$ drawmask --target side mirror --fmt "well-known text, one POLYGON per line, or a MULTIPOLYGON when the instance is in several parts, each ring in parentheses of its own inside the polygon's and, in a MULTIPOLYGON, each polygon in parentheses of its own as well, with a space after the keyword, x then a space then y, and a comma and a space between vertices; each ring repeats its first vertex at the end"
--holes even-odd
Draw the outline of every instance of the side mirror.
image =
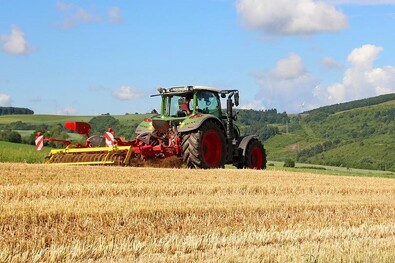
POLYGON ((235 106, 237 107, 239 104, 239 93, 235 93, 234 102, 235 100, 235 106))

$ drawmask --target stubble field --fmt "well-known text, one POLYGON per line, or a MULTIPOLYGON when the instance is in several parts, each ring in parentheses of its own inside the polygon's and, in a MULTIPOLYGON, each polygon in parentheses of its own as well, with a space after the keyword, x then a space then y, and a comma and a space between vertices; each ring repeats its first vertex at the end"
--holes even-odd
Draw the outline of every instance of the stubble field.
POLYGON ((219 170, 204 170, 104 167, 69 167, 65 166, 0 163, 0 262, 36 262, 40 261, 67 262, 93 261, 104 262, 183 262, 187 261, 238 262, 395 262, 395 179, 320 175, 285 171, 219 170))

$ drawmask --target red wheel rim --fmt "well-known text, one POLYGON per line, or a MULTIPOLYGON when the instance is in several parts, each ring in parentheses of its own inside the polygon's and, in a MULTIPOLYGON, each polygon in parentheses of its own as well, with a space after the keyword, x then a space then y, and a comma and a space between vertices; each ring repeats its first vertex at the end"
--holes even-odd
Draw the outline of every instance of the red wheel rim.
POLYGON ((220 137, 216 132, 212 131, 208 131, 204 136, 203 140, 202 141, 202 155, 204 160, 208 166, 213 167, 217 167, 220 165, 222 157, 222 142, 220 137))
POLYGON ((263 162, 263 154, 261 150, 258 146, 257 146, 253 148, 251 152, 251 168, 260 169, 262 168, 263 162))

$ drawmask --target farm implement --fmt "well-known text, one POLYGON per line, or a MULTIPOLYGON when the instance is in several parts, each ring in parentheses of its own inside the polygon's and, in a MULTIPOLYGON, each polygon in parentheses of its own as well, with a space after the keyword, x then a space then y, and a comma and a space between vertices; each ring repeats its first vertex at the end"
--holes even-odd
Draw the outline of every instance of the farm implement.
POLYGON ((112 165, 133 166, 137 160, 155 162, 172 158, 176 158, 184 163, 189 168, 223 168, 225 164, 232 164, 238 168, 266 169, 266 154, 263 145, 254 135, 240 136, 240 130, 234 123, 238 114, 233 112, 233 107, 239 104, 239 90, 220 90, 203 86, 180 86, 182 87, 159 88, 158 93, 151 96, 161 96, 162 101, 160 113, 144 120, 136 129, 137 136, 130 142, 114 136, 114 131, 110 128, 102 135, 90 136, 91 125, 84 122, 65 122, 65 128, 86 136, 85 144, 74 144, 67 140, 62 140, 51 138, 44 138, 40 132, 36 137, 36 145, 37 149, 43 148, 44 142, 60 142, 65 144, 65 149, 53 149, 46 158, 45 163, 59 164, 112 165), (222 111, 220 98, 226 98, 226 112, 222 111))

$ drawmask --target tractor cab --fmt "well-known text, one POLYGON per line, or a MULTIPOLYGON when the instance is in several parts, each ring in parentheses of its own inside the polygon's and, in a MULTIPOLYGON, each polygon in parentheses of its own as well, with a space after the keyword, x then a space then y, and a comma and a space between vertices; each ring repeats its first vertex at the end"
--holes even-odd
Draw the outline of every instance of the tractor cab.
MULTIPOLYGON (((209 118, 213 118, 217 120, 219 125, 223 125, 224 130, 230 129, 232 133, 235 128, 238 135, 238 129, 232 122, 235 117, 232 110, 234 106, 238 106, 239 102, 239 95, 237 90, 219 90, 211 87, 203 86, 176 86, 174 87, 157 89, 158 93, 150 97, 161 96, 162 102, 159 114, 146 119, 137 127, 136 132, 138 134, 153 132, 160 123, 164 122, 168 122, 171 127, 177 127, 178 132, 185 132, 197 129, 209 118), (220 98, 227 98, 225 113, 222 111, 220 98)), ((229 134, 232 138, 234 134, 229 134)))
POLYGON ((166 89, 158 88, 159 94, 152 96, 162 96, 162 102, 161 115, 166 118, 187 118, 192 115, 203 114, 210 114, 220 118, 222 117, 221 106, 219 95, 218 96, 219 91, 208 87, 190 86, 185 87, 174 87, 166 89))

